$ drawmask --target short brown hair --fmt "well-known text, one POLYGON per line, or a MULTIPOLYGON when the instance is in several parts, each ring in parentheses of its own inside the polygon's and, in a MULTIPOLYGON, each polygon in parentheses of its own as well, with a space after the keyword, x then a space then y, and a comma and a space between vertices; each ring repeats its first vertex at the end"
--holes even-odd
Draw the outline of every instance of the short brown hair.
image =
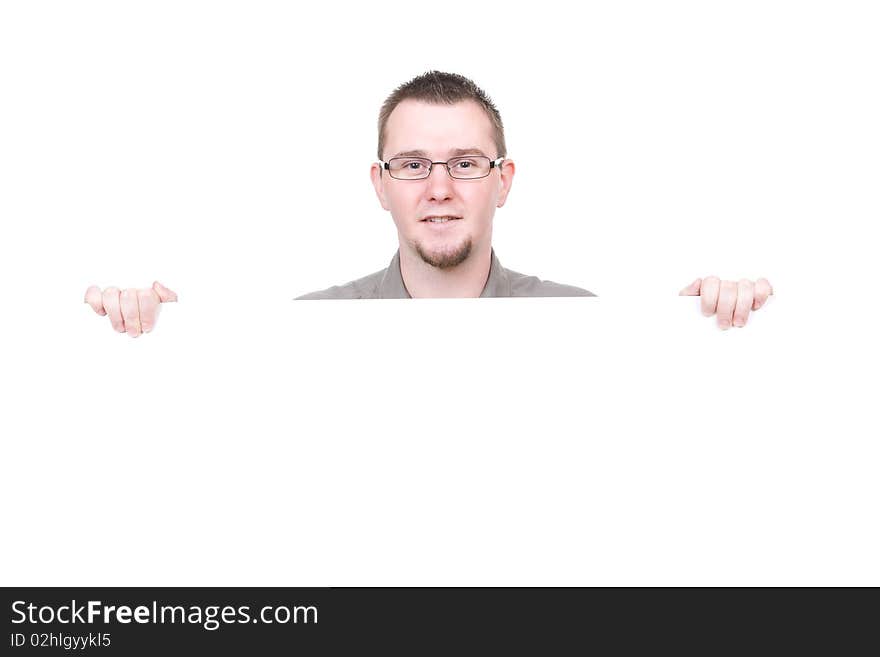
POLYGON ((398 104, 404 100, 411 99, 436 104, 453 104, 467 100, 473 100, 483 108, 491 120, 494 130, 494 140, 497 151, 497 157, 506 157, 506 147, 502 120, 498 110, 488 95, 471 80, 461 75, 436 71, 429 71, 397 87, 382 105, 378 122, 378 158, 382 160, 385 141, 385 129, 389 117, 398 104))

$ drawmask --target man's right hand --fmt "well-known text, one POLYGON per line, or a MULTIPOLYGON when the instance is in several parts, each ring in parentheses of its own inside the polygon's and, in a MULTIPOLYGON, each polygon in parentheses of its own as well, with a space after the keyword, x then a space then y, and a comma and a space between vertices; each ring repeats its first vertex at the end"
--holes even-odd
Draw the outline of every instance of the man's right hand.
POLYGON ((89 304, 98 315, 108 315, 112 326, 117 332, 126 333, 132 337, 137 337, 143 333, 149 332, 155 327, 161 303, 178 301, 177 294, 156 281, 151 288, 136 289, 132 288, 121 290, 116 287, 109 287, 102 290, 96 286, 90 286, 86 291, 84 301, 89 304))

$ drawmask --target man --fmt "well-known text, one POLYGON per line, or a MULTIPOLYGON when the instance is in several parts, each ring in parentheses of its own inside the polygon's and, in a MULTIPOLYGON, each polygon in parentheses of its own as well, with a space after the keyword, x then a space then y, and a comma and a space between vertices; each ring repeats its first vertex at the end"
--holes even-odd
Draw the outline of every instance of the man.
MULTIPOLYGON (((385 101, 379 115, 378 162, 371 166, 371 178, 381 207, 390 212, 398 231, 399 249, 386 269, 349 283, 299 297, 303 299, 572 296, 595 296, 585 289, 541 280, 503 268, 491 246, 494 211, 505 204, 515 173, 515 163, 507 157, 501 114, 486 94, 470 80, 463 76, 433 71, 417 77, 397 88, 385 101)), ((712 277, 696 280, 679 294, 700 296, 704 315, 717 314, 719 327, 744 326, 750 311, 759 309, 772 291, 767 280, 733 282, 712 277)), ((157 283, 148 290, 88 289, 85 300, 100 314, 108 314, 115 329, 135 336, 152 328, 160 302, 177 300, 172 292, 157 283)))
POLYGON ((300 297, 306 299, 402 298, 417 297, 484 297, 595 296, 577 287, 548 282, 504 269, 491 248, 494 211, 505 204, 515 173, 515 163, 507 158, 503 125, 499 112, 488 96, 469 79, 454 74, 429 72, 399 86, 380 108, 377 163, 371 165, 371 179, 382 208, 390 212, 398 231, 399 249, 386 269, 349 283, 300 297))

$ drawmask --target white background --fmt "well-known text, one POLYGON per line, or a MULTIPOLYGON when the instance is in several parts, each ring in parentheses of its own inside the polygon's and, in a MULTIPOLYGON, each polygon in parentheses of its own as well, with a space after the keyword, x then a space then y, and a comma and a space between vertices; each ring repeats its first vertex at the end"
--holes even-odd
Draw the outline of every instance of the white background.
POLYGON ((880 584, 878 511, 876 234, 880 164, 880 21, 871 2, 783 2, 551 3, 366 3, 358 8, 288 2, 5 2, 0 7, 0 272, 3 282, 0 584, 15 585, 880 584), (495 247, 504 266, 597 292, 599 299, 554 299, 292 303, 291 298, 386 267, 397 237, 369 182, 378 107, 393 87, 430 68, 464 73, 486 89, 500 107, 517 176, 507 205, 495 215, 495 247), (156 278, 179 292, 181 303, 165 309, 155 332, 136 340, 115 333, 81 301, 86 285, 147 286, 156 278), (694 276, 769 277, 777 294, 743 329, 721 332, 677 291, 694 276))

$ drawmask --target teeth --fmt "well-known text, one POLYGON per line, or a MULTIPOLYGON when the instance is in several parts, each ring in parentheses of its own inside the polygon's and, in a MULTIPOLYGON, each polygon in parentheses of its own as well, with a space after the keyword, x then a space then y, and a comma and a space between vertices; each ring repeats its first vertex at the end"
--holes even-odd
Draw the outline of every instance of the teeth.
POLYGON ((453 219, 456 219, 453 217, 431 217, 426 220, 432 223, 445 223, 453 219))

